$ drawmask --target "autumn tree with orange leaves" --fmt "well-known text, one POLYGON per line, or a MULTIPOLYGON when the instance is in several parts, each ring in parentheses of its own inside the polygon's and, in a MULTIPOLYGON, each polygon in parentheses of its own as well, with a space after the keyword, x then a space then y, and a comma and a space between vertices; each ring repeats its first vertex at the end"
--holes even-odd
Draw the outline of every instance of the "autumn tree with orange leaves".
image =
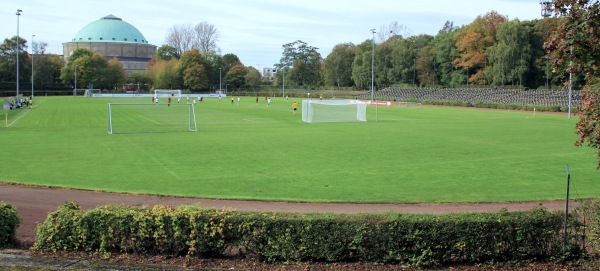
POLYGON ((487 53, 486 49, 496 43, 495 37, 497 28, 507 19, 501 15, 493 11, 482 16, 479 16, 470 24, 457 31, 455 36, 456 44, 461 56, 454 60, 455 67, 465 69, 468 74, 468 82, 480 85, 485 85, 485 73, 487 53))
POLYGON ((566 70, 576 75, 584 75, 585 85, 581 96, 580 118, 576 126, 576 132, 580 137, 575 144, 578 146, 587 145, 598 150, 595 156, 599 158, 598 168, 600 169, 600 106, 599 102, 600 90, 600 40, 600 4, 598 0, 553 0, 555 16, 560 17, 559 25, 544 46, 551 58, 555 71, 566 70))

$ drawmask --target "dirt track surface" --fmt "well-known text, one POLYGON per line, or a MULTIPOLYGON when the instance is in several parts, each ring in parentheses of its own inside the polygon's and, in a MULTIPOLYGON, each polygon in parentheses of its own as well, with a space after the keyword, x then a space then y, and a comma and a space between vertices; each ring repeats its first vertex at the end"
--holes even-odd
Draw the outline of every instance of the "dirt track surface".
MULTIPOLYGON (((387 204, 317 203, 276 202, 227 200, 140 195, 109 193, 89 191, 19 185, 0 183, 0 201, 5 201, 15 205, 23 221, 17 232, 17 237, 21 242, 29 243, 34 242, 36 225, 44 221, 48 213, 56 210, 59 206, 68 201, 73 201, 77 203, 84 209, 92 209, 99 205, 114 204, 119 204, 131 206, 153 206, 159 204, 175 207, 181 205, 199 204, 204 207, 222 209, 232 209, 244 211, 275 212, 301 212, 305 213, 312 212, 335 213, 381 213, 386 212, 409 213, 423 213, 436 214, 470 212, 495 212, 505 207, 508 211, 519 211, 531 209, 542 204, 547 210, 562 210, 566 207, 564 201, 522 202, 506 203, 425 204, 387 204)), ((577 203, 570 203, 571 207, 577 203)))

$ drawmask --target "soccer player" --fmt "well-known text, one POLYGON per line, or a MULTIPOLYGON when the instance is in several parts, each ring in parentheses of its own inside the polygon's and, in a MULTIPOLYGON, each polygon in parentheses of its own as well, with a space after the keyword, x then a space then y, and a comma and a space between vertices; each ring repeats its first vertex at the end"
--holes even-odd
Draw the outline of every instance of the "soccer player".
POLYGON ((292 104, 293 114, 294 115, 295 115, 297 110, 297 106, 298 106, 297 102, 295 102, 292 104))
POLYGON ((178 97, 177 102, 179 105, 180 101, 180 97, 178 97))
POLYGON ((156 106, 157 104, 158 106, 159 100, 158 94, 155 99, 156 106))
POLYGON ((170 107, 171 103, 171 99, 172 99, 170 95, 168 98, 168 107, 170 107))
POLYGON ((231 101, 232 106, 234 103, 234 98, 232 96, 231 101))
POLYGON ((187 97, 187 103, 189 103, 190 96, 189 95, 188 93, 186 97, 187 97))
POLYGON ((192 99, 193 103, 194 108, 196 105, 196 99, 192 99))
POLYGON ((270 107, 271 99, 269 96, 267 99, 267 106, 270 107))
POLYGON ((240 96, 238 96, 237 99, 237 104, 240 105, 240 96))

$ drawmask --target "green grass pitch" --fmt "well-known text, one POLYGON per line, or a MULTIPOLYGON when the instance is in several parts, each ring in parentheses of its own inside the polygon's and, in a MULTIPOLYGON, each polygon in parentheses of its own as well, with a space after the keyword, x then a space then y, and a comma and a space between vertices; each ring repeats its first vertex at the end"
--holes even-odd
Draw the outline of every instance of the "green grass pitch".
MULTIPOLYGON (((598 181, 600 176, 592 148, 574 148, 576 118, 569 119, 564 115, 547 115, 530 112, 511 112, 435 107, 412 108, 378 107, 377 112, 371 105, 367 110, 367 123, 326 123, 306 124, 301 121, 301 112, 292 117, 291 103, 301 99, 274 98, 269 109, 262 98, 256 103, 254 97, 242 97, 240 105, 231 104, 229 96, 220 103, 215 99, 206 99, 196 106, 198 132, 182 132, 186 129, 161 132, 140 132, 107 134, 107 102, 150 102, 150 98, 37 97, 33 109, 3 111, 4 122, 0 129, 0 140, 4 154, 0 166, 0 181, 5 182, 119 192, 217 198, 322 202, 494 202, 565 199, 566 181, 565 164, 569 165, 573 183, 572 198, 599 197, 598 181)), ((147 115, 141 117, 159 120, 154 114, 156 110, 164 110, 166 106, 164 99, 159 106, 146 106, 147 115)), ((121 126, 141 124, 141 118, 119 119, 121 126)), ((180 119, 186 125, 187 115, 184 111, 180 119)))

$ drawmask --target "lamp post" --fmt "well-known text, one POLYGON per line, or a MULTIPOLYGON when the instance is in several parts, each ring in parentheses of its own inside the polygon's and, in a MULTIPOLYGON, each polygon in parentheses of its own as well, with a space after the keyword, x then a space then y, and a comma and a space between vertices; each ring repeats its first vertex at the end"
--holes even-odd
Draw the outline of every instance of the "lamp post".
POLYGON ((374 39, 374 34, 376 33, 375 29, 371 29, 372 35, 373 35, 372 40, 372 59, 371 76, 372 74, 371 83, 371 101, 375 100, 374 99, 374 44, 375 46, 374 39))
POLYGON ((22 10, 18 9, 17 10, 16 14, 17 16, 17 29, 16 48, 16 93, 16 97, 14 98, 18 99, 19 93, 19 18, 21 14, 22 10))
POLYGON ((32 88, 31 94, 31 98, 35 97, 34 96, 34 52, 34 39, 35 35, 32 35, 31 43, 32 45, 32 51, 31 55, 32 59, 31 66, 32 67, 31 74, 31 90, 32 88))

